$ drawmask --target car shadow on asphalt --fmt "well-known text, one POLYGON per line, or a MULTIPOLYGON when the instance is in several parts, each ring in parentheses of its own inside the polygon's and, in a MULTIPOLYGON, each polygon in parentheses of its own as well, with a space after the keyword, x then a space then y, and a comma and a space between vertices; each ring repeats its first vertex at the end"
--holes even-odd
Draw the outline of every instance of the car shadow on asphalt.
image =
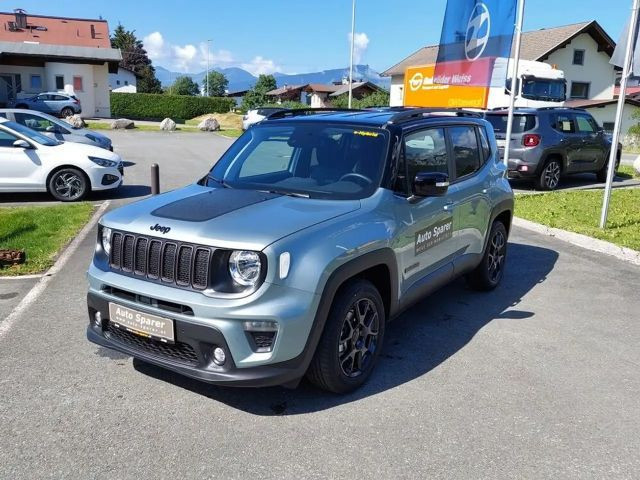
MULTIPOLYGON (((560 183, 555 191, 572 190, 584 190, 604 188, 605 184, 598 182, 594 174, 590 173, 581 173, 562 177, 560 183)), ((514 190, 525 192, 526 191, 537 192, 532 181, 517 179, 510 179, 509 182, 514 190)), ((637 181, 631 176, 624 174, 617 174, 614 179, 612 184, 614 188, 619 187, 623 187, 636 185, 637 181)), ((544 191, 539 192, 544 194, 544 191)))
MULTIPOLYGON (((109 190, 92 192, 84 199, 87 201, 100 201, 109 200, 132 199, 143 197, 151 194, 151 188, 147 185, 128 185, 126 184, 114 190, 109 190)), ((28 206, 30 204, 54 204, 61 203, 47 193, 44 192, 40 193, 6 193, 0 194, 0 207, 4 204, 28 206)))
POLYGON ((471 341, 478 331, 495 319, 522 320, 534 317, 536 312, 522 311, 517 308, 523 297, 545 280, 554 267, 558 257, 557 251, 524 244, 510 243, 508 253, 509 259, 501 285, 493 292, 483 293, 470 290, 462 279, 457 280, 414 306, 388 325, 383 350, 371 378, 362 388, 348 395, 336 395, 319 390, 305 380, 294 390, 277 387, 257 389, 245 388, 219 387, 197 381, 138 360, 133 361, 134 368, 141 373, 249 413, 262 416, 275 415, 294 415, 320 411, 375 395, 426 375, 455 354, 471 341))

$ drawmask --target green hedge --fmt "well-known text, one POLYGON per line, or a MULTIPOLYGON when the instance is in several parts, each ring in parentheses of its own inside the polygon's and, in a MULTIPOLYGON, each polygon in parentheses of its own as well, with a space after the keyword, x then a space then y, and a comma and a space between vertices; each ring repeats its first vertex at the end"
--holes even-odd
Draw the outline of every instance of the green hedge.
POLYGON ((211 113, 228 113, 235 104, 234 100, 229 98, 158 94, 136 93, 111 93, 111 113, 113 117, 124 117, 132 119, 140 119, 159 120, 169 117, 175 120, 180 119, 191 119, 198 116, 211 113))

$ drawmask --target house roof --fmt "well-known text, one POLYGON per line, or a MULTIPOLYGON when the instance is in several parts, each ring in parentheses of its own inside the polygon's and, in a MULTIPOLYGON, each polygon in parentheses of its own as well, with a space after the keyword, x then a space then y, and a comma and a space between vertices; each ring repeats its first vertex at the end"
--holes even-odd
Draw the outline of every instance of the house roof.
MULTIPOLYGON (((370 82, 354 82, 353 84, 352 91, 365 87, 375 91, 382 90, 378 86, 370 82)), ((349 89, 349 84, 339 85, 337 90, 329 95, 332 97, 336 97, 348 93, 349 89)))
MULTIPOLYGON (((526 32, 522 34, 520 58, 526 60, 544 61, 555 51, 567 45, 577 36, 583 33, 589 33, 598 44, 598 51, 604 51, 611 57, 616 44, 596 21, 592 21, 526 32)), ((437 61, 439 45, 430 45, 418 50, 381 74, 382 76, 403 75, 406 69, 411 66, 432 64, 437 61)))
MULTIPOLYGON (((573 108, 593 108, 602 107, 613 104, 617 104, 618 98, 614 99, 609 99, 595 100, 582 99, 568 100, 565 102, 565 106, 573 108)), ((630 98, 626 98, 625 103, 633 106, 640 107, 640 101, 630 98)))
POLYGON ((284 85, 284 86, 267 92, 266 95, 272 96, 276 96, 280 95, 296 90, 300 90, 304 89, 307 85, 305 84, 303 85, 284 85))
POLYGON ((26 18, 26 28, 19 28, 16 13, 0 12, 0 41, 7 42, 36 42, 42 44, 49 44, 106 48, 111 48, 108 23, 103 20, 85 19, 32 15, 25 12, 26 18))
POLYGON ((342 87, 342 85, 337 85, 321 84, 313 83, 307 85, 305 89, 307 92, 328 93, 332 93, 336 91, 342 87))

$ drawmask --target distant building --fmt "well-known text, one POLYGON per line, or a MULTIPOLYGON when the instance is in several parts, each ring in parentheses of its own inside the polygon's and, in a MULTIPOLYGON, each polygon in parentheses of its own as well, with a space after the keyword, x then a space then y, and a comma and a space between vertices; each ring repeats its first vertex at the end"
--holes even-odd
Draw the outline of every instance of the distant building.
POLYGON ((119 67, 117 73, 109 73, 109 87, 112 92, 123 93, 137 93, 137 75, 131 70, 119 67))
POLYGON ((82 116, 110 117, 109 73, 117 73, 121 55, 120 50, 111 48, 108 25, 105 20, 58 17, 31 15, 19 9, 12 13, 0 12, 0 105, 4 105, 13 100, 46 91, 63 91, 77 95, 82 105, 82 116))
MULTIPOLYGON (((334 84, 313 84, 285 86, 267 92, 266 95, 273 99, 273 103, 281 103, 285 101, 294 101, 302 103, 312 108, 328 108, 332 106, 332 99, 339 96, 348 94, 349 88, 348 83, 339 82, 334 84)), ((371 82, 354 82, 352 89, 353 98, 359 99, 382 89, 371 82)))

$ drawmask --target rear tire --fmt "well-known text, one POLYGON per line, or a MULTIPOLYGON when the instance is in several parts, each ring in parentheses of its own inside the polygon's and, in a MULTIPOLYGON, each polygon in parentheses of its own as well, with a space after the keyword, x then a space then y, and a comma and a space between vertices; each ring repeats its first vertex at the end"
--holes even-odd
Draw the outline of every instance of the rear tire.
POLYGON ((497 287, 502 279, 506 262, 507 250, 507 233, 505 225, 501 221, 495 220, 492 226, 481 263, 470 273, 466 277, 468 283, 473 289, 481 291, 490 291, 497 287))
POLYGON ((310 381, 320 388, 331 392, 343 394, 355 390, 366 382, 373 370, 382 347, 385 328, 385 311, 381 296, 376 288, 369 281, 356 279, 349 282, 338 292, 331 307, 324 330, 307 374, 310 381))
POLYGON ((86 197, 90 190, 90 183, 84 172, 74 168, 64 168, 51 175, 47 185, 49 193, 57 200, 64 202, 70 202, 79 201, 86 197))
POLYGON ((541 190, 550 191, 554 190, 559 186, 562 167, 559 160, 555 158, 551 158, 546 161, 542 170, 539 176, 536 180, 536 189, 541 190))
POLYGON ((61 112, 61 116, 62 118, 66 118, 73 115, 75 113, 72 108, 68 107, 64 107, 61 112))

